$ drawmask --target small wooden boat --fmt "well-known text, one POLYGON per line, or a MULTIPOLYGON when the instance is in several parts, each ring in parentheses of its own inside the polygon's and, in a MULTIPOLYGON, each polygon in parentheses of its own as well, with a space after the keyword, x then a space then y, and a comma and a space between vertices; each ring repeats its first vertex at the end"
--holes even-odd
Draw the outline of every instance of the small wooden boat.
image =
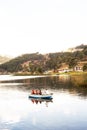
POLYGON ((29 95, 29 98, 42 99, 52 99, 52 94, 44 94, 40 95, 33 94, 29 95))

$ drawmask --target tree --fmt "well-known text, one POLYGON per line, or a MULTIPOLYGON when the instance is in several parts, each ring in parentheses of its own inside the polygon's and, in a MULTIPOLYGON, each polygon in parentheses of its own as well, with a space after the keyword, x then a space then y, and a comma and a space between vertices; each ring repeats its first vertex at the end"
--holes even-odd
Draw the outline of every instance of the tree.
POLYGON ((85 65, 84 63, 83 70, 83 71, 87 71, 87 62, 85 65))
POLYGON ((71 58, 69 62, 69 68, 73 68, 74 71, 74 68, 77 64, 77 59, 73 58, 71 58))

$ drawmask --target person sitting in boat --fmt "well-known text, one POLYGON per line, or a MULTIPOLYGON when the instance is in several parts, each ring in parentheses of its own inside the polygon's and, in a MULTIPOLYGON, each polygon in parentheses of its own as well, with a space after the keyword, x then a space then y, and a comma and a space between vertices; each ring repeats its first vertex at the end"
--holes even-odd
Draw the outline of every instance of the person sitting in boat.
POLYGON ((37 90, 34 90, 34 94, 37 94, 37 90))
POLYGON ((39 94, 37 89, 35 89, 34 92, 34 94, 38 95, 39 94))
POLYGON ((41 95, 42 93, 40 89, 37 89, 36 92, 37 95, 41 95))
POLYGON ((33 89, 31 93, 32 94, 37 94, 37 90, 33 89))
POLYGON ((33 88, 31 94, 34 94, 34 91, 33 88))
POLYGON ((45 92, 45 94, 49 94, 48 89, 46 89, 45 92))
POLYGON ((39 96, 40 95, 42 95, 42 93, 40 89, 38 91, 39 96))

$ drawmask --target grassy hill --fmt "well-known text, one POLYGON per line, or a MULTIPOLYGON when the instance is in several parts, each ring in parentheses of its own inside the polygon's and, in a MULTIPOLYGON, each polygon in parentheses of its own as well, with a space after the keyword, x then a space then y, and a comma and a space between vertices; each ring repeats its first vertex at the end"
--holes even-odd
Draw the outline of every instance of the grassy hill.
POLYGON ((61 67, 63 63, 69 66, 69 68, 74 68, 79 62, 83 62, 84 63, 83 66, 85 65, 86 69, 87 67, 87 45, 81 45, 76 47, 75 51, 71 52, 59 52, 46 54, 42 54, 36 53, 26 54, 22 55, 10 60, 9 62, 9 58, 5 58, 7 59, 3 61, 3 64, 0 65, 0 72, 12 72, 10 73, 19 72, 21 71, 22 72, 26 71, 24 72, 30 72, 31 74, 38 73, 42 73, 46 71, 53 70, 54 70, 55 73, 57 69, 61 68, 61 67), (6 61, 7 60, 7 63, 6 61))

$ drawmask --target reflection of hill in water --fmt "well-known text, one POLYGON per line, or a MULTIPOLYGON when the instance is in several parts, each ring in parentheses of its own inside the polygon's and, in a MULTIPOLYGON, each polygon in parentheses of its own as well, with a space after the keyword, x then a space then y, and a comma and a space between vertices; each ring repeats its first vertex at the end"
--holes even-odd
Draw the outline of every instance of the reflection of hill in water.
POLYGON ((76 86, 87 87, 87 74, 82 74, 84 75, 72 76, 72 81, 75 85, 76 86))
POLYGON ((85 74, 82 75, 74 76, 71 77, 71 82, 74 84, 75 88, 74 88, 79 95, 82 96, 87 96, 87 75, 85 74))
POLYGON ((2 83, 6 83, 4 84, 9 83, 10 83, 10 84, 6 86, 5 84, 5 86, 9 88, 10 86, 10 88, 14 88, 17 87, 18 89, 27 90, 31 90, 33 88, 38 89, 36 88, 44 89, 49 88, 47 89, 52 89, 56 91, 56 90, 67 91, 70 93, 75 94, 77 94, 81 96, 86 97, 87 95, 87 87, 86 82, 87 84, 87 78, 86 78, 87 76, 78 76, 60 75, 61 76, 56 76, 42 77, 29 79, 25 79, 10 81, 6 81, 2 83))

